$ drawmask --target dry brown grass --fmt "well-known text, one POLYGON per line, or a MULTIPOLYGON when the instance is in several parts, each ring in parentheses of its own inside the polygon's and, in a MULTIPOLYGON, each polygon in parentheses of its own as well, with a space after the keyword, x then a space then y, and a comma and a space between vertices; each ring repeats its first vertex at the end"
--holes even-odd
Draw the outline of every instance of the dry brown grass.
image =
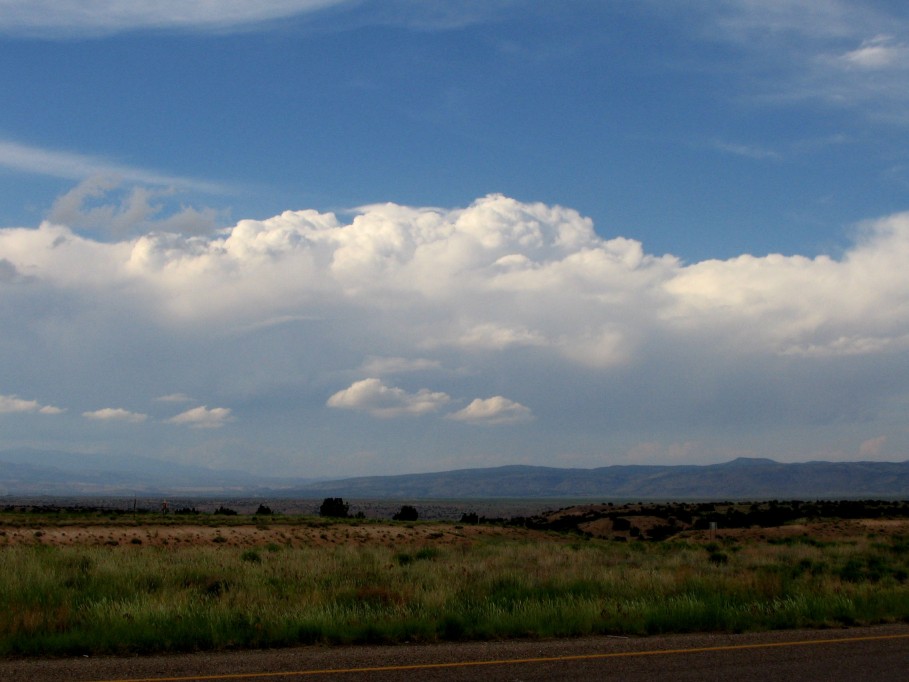
POLYGON ((469 543, 473 539, 500 538, 504 539, 531 538, 541 533, 520 528, 478 525, 453 525, 449 523, 421 523, 405 526, 395 523, 370 522, 359 525, 344 523, 320 525, 248 525, 212 526, 188 522, 179 526, 170 523, 146 524, 137 527, 102 523, 61 527, 51 524, 33 525, 28 527, 0 526, 0 546, 41 545, 62 547, 73 546, 128 545, 181 547, 223 545, 238 547, 258 547, 268 544, 318 547, 348 544, 391 547, 430 544, 443 546, 469 543))

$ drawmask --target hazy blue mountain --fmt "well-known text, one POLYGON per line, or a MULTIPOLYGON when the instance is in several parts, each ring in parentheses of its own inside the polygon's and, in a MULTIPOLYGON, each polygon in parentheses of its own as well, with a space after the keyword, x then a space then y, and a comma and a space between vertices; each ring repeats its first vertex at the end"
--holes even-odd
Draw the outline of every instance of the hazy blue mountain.
POLYGON ((569 469, 529 466, 511 466, 408 475, 363 477, 311 484, 294 491, 302 496, 313 497, 324 496, 418 498, 550 497, 556 498, 595 497, 606 499, 704 499, 744 498, 901 497, 909 496, 909 461, 898 463, 866 462, 815 462, 786 464, 767 459, 740 458, 727 463, 701 466, 618 465, 591 469, 569 469))
POLYGON ((618 465, 589 469, 544 467, 519 465, 418 474, 360 477, 329 481, 291 480, 258 476, 245 472, 212 469, 134 456, 119 456, 17 449, 0 451, 0 495, 32 494, 55 495, 102 493, 120 496, 149 493, 176 494, 265 495, 306 498, 339 497, 358 499, 557 498, 598 498, 603 500, 686 499, 811 499, 857 497, 909 497, 909 462, 812 462, 787 464, 768 459, 743 458, 715 465, 618 465))

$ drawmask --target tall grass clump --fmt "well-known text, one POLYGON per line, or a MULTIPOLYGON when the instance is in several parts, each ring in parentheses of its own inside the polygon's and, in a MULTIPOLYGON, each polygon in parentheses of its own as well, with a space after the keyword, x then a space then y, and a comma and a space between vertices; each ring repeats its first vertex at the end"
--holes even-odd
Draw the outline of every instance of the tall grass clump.
POLYGON ((873 543, 869 540, 824 544, 755 542, 706 546, 682 542, 620 543, 592 540, 571 544, 561 536, 539 534, 531 540, 474 538, 462 544, 358 545, 240 548, 227 545, 169 548, 140 545, 87 547, 9 546, 0 547, 0 655, 154 652, 321 643, 387 642, 710 631, 739 631, 909 620, 909 544, 902 538, 873 543))

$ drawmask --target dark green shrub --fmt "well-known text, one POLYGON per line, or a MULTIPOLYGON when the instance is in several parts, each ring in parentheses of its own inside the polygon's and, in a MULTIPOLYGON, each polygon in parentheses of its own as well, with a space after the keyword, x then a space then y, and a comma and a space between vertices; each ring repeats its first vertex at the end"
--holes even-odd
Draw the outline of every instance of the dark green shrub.
POLYGON ((348 518, 349 504, 344 502, 343 498, 325 498, 320 507, 319 513, 321 517, 348 518))
POLYGON ((419 516, 418 512, 415 507, 408 505, 403 505, 400 510, 400 511, 393 515, 393 520, 398 521, 414 521, 418 520, 419 516))

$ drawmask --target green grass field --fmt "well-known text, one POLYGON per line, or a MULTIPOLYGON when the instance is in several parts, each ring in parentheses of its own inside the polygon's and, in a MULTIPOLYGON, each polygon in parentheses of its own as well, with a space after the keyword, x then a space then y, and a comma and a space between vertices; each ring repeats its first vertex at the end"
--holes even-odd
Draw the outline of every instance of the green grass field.
POLYGON ((600 634, 636 635, 697 631, 727 631, 836 626, 909 620, 909 538, 898 536, 855 537, 823 542, 806 537, 705 543, 682 540, 623 543, 530 531, 505 537, 476 536, 459 544, 432 543, 387 545, 346 543, 318 547, 271 543, 250 547, 216 546, 174 547, 122 544, 115 546, 62 546, 3 543, 0 535, 0 655, 54 655, 178 651, 246 647, 269 647, 311 643, 380 643, 521 637, 555 637, 600 634))

